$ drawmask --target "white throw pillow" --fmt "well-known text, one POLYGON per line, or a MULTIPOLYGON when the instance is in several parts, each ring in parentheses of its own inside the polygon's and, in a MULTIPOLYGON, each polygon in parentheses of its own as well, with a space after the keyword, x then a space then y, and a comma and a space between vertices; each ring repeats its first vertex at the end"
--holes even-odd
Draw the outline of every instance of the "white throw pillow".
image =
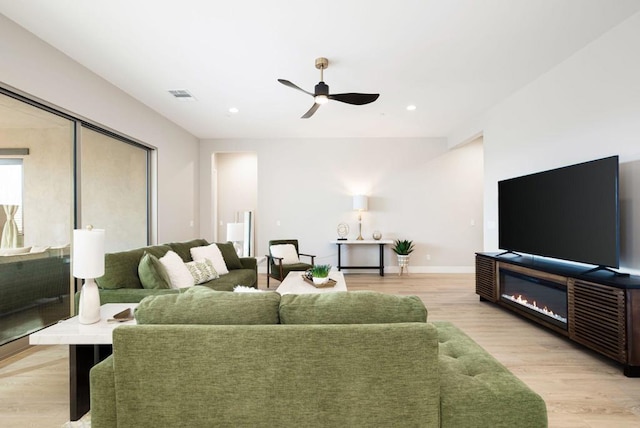
POLYGON ((202 261, 208 258, 212 263, 214 268, 219 275, 229 274, 229 272, 221 252, 215 243, 207 246, 195 247, 191 248, 190 251, 193 261, 202 261))
POLYGON ((208 258, 203 261, 195 261, 189 262, 185 264, 188 269, 193 277, 194 281, 196 285, 204 283, 214 279, 220 278, 212 263, 208 258))
POLYGON ((236 285, 233 290, 235 292, 246 292, 244 293, 250 292, 248 293, 255 292, 263 292, 267 290, 261 290, 256 288, 240 285, 236 285))
POLYGON ((168 251, 165 255, 159 259, 162 265, 165 269, 169 277, 171 284, 171 288, 181 288, 193 286, 195 283, 194 278, 182 259, 178 254, 172 251, 168 251))
POLYGON ((294 244, 280 244, 278 245, 272 245, 270 248, 271 255, 274 257, 283 258, 282 263, 284 265, 288 265, 300 263, 299 257, 295 248, 294 244))

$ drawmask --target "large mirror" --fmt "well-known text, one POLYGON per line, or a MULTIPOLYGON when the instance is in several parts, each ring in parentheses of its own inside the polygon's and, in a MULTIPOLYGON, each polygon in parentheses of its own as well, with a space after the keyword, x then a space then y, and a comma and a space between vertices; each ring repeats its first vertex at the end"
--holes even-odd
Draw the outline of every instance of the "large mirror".
POLYGON ((0 248, 0 345, 11 342, 20 337, 70 316, 72 288, 69 253, 70 236, 73 225, 73 169, 74 121, 0 92, 0 231, 1 235, 0 248))

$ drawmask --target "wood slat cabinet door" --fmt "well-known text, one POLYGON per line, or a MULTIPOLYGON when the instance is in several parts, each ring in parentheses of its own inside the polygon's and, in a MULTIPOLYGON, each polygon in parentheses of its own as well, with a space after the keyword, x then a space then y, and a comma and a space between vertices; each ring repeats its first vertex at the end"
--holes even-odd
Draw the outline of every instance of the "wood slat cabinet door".
POLYGON ((627 363, 626 305, 625 294, 624 290, 575 279, 570 279, 568 288, 569 310, 569 337, 573 340, 586 346, 591 349, 622 363, 627 363))
POLYGON ((476 254, 476 293, 483 299, 493 302, 497 302, 498 298, 497 283, 498 285, 496 274, 497 264, 495 259, 476 254))

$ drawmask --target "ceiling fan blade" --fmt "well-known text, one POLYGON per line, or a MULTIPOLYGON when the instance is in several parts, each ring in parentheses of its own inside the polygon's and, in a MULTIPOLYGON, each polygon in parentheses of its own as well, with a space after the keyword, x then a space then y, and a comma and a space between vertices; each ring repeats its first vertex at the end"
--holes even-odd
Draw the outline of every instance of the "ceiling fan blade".
POLYGON ((278 81, 284 85, 294 89, 296 89, 305 93, 311 96, 314 96, 314 94, 307 91, 301 88, 289 81, 284 79, 278 79, 278 81))
POLYGON ((305 118, 310 118, 316 111, 320 106, 320 104, 316 103, 312 104, 314 105, 300 118, 307 119, 305 118))
POLYGON ((328 95, 328 98, 334 100, 350 104, 357 105, 362 105, 367 104, 373 102, 379 98, 379 94, 348 93, 347 93, 340 94, 334 94, 328 95))

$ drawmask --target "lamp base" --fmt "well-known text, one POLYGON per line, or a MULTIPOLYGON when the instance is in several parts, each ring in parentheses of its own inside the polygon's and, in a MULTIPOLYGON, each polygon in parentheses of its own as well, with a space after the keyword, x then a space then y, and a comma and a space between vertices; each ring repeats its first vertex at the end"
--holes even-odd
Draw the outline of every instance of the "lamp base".
POLYGON ((100 299, 97 285, 92 277, 86 280, 81 290, 81 293, 79 301, 78 320, 80 324, 92 324, 100 321, 100 299))
POLYGON ((361 215, 359 215, 359 236, 355 239, 358 240, 364 240, 364 238, 362 236, 362 228, 361 215))

